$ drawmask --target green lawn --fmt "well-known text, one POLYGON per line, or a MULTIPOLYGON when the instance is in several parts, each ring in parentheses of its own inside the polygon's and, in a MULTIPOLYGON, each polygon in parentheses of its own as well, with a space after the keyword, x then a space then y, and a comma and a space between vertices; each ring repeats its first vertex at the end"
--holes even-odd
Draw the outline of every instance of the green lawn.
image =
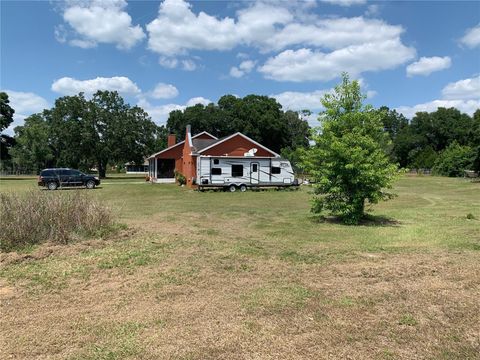
MULTIPOLYGON (((333 221, 321 222, 309 213, 310 189, 237 193, 198 192, 172 185, 151 185, 138 178, 117 177, 103 180, 101 187, 88 193, 112 208, 120 222, 129 227, 113 239, 88 241, 66 246, 41 245, 18 253, 0 254, 0 287, 1 311, 0 336, 5 355, 17 358, 121 359, 125 358, 166 359, 295 359, 326 358, 379 359, 478 359, 480 351, 480 317, 478 309, 480 294, 480 184, 460 179, 433 177, 404 177, 396 185, 398 198, 372 207, 372 221, 356 227, 345 226, 333 221)), ((0 191, 23 191, 37 187, 33 178, 24 180, 0 180, 0 191)))

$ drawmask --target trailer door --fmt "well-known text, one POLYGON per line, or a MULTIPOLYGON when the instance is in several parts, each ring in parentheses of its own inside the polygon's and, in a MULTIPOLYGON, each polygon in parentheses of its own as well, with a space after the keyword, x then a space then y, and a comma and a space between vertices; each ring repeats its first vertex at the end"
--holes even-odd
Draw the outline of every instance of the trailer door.
POLYGON ((251 180, 250 178, 251 184, 258 184, 259 182, 259 173, 260 175, 259 168, 259 163, 255 162, 252 162, 250 166, 250 174, 251 180))

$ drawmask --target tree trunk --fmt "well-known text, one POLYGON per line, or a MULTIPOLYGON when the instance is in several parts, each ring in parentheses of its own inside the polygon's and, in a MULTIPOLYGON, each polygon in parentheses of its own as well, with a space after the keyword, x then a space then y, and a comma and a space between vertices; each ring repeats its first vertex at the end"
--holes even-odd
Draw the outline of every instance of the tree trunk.
POLYGON ((106 164, 105 164, 101 161, 98 162, 98 168, 99 176, 102 180, 103 179, 106 177, 106 164))

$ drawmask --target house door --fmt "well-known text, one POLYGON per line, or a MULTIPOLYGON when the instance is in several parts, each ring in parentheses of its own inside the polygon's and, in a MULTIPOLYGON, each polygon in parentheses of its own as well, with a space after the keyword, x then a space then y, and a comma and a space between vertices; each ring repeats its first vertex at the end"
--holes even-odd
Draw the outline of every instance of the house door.
POLYGON ((260 175, 259 169, 259 165, 257 162, 253 162, 250 166, 250 174, 251 180, 250 178, 251 184, 258 184, 259 182, 259 173, 260 175))

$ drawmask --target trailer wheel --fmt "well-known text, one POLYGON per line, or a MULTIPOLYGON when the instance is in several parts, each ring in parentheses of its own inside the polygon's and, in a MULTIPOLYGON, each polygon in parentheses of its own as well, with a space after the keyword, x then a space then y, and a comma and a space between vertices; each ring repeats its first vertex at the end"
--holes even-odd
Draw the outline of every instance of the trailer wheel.
POLYGON ((239 189, 241 192, 245 192, 247 189, 246 185, 242 184, 243 185, 240 185, 239 189))
POLYGON ((228 191, 230 192, 234 192, 236 191, 236 187, 235 185, 231 185, 228 187, 228 191))

